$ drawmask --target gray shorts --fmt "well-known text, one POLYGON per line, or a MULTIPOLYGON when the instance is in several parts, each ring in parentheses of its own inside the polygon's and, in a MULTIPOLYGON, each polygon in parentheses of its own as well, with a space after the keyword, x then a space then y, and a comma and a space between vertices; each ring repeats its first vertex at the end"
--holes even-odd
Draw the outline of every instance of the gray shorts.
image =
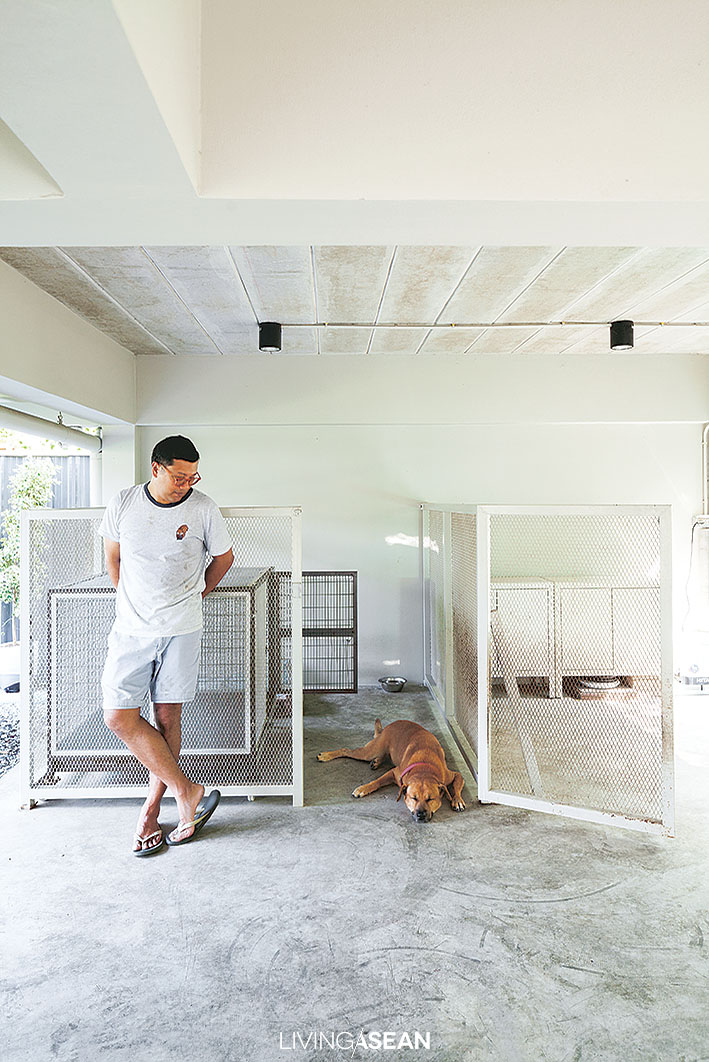
POLYGON ((136 636, 112 630, 108 640, 108 652, 102 678, 104 710, 141 707, 148 692, 153 703, 184 703, 193 699, 195 695, 200 656, 201 630, 176 636, 153 639, 136 636))

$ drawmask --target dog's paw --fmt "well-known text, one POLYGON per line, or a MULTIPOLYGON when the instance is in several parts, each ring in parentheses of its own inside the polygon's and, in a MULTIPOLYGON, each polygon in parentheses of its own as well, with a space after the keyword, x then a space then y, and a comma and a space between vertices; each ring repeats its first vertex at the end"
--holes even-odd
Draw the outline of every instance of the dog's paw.
POLYGON ((383 760, 381 757, 376 757, 370 761, 370 766, 372 770, 378 770, 382 766, 383 760))
POLYGON ((367 795, 367 791, 365 786, 359 786, 352 791, 352 796, 356 798, 360 798, 367 795))
POLYGON ((320 762, 328 762, 332 758, 328 752, 322 752, 317 755, 317 760, 320 762))
POLYGON ((452 802, 451 806, 454 811, 459 812, 465 810, 466 806, 463 800, 462 799, 452 802))

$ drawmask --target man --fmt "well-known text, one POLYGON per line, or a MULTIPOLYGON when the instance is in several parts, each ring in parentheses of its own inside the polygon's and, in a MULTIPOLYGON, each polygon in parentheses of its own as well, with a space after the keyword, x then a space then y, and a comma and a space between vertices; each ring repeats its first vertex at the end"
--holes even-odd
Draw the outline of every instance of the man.
POLYGON ((163 439, 153 449, 151 481, 123 490, 109 502, 99 532, 104 538, 107 571, 116 589, 116 621, 109 637, 109 647, 102 680, 105 722, 150 772, 149 794, 139 816, 133 847, 136 857, 155 853, 163 844, 178 845, 191 840, 211 816, 221 798, 217 789, 204 801, 205 787, 190 780, 177 764, 181 743, 181 705, 195 697, 202 626, 202 598, 217 586, 234 561, 226 524, 214 501, 194 488, 201 478, 198 472, 199 454, 190 440, 180 435, 163 439), (179 824, 166 839, 158 822, 161 802, 167 788, 176 796, 179 824), (155 727, 141 717, 140 708, 148 691, 153 703, 155 727))

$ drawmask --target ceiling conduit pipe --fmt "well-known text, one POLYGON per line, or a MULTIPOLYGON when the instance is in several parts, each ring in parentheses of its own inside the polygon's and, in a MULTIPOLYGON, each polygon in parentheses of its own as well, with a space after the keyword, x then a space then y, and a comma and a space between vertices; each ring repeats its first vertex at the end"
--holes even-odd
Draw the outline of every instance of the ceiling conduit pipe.
POLYGON ((0 427, 19 432, 81 448, 89 452, 90 458, 90 505, 96 506, 101 504, 101 494, 102 472, 101 465, 102 441, 100 437, 90 433, 4 406, 0 406, 0 427))

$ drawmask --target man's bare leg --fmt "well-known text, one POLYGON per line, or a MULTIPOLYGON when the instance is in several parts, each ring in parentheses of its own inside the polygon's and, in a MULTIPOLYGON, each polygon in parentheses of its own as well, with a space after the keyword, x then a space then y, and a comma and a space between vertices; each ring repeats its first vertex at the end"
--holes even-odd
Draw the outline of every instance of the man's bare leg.
POLYGON ((137 708, 104 710, 104 720, 109 727, 126 745, 133 754, 175 797, 180 821, 191 822, 196 809, 204 795, 204 787, 189 780, 179 767, 165 737, 139 714, 141 709, 137 708))
MULTIPOLYGON (((164 738, 175 760, 178 761, 181 745, 181 703, 154 703, 155 727, 164 738)), ((139 816, 136 832, 139 838, 148 838, 159 830, 159 817, 162 799, 168 787, 151 771, 148 795, 139 816)), ((161 843, 160 837, 156 836, 150 841, 142 844, 137 839, 132 850, 137 851, 141 848, 153 848, 161 843)))

